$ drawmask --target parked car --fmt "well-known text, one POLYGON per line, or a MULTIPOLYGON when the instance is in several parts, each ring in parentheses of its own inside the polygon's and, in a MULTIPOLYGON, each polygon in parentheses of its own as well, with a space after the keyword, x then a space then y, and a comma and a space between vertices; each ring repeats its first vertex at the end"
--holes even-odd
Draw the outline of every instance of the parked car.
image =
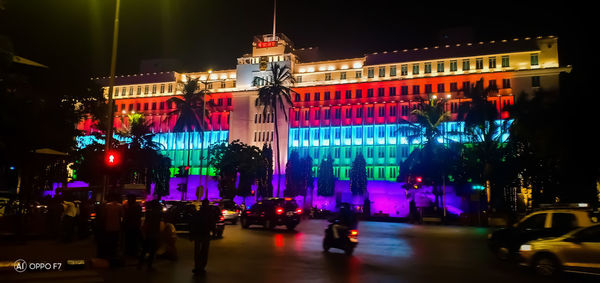
POLYGON ((520 221, 512 226, 497 230, 488 235, 488 243, 490 248, 500 259, 504 260, 515 257, 518 253, 521 245, 529 241, 541 238, 561 236, 579 227, 587 227, 593 225, 592 219, 589 212, 584 210, 564 209, 553 209, 540 211, 529 214, 520 221))
POLYGON ((225 221, 230 223, 234 225, 237 224, 241 210, 239 206, 232 200, 228 199, 223 199, 225 200, 217 200, 212 202, 212 204, 216 205, 220 208, 221 212, 224 217, 225 221))
POLYGON ((288 230, 292 230, 299 224, 302 211, 293 199, 289 198, 270 198, 256 203, 251 208, 244 211, 241 216, 241 224, 242 228, 248 228, 249 226, 254 224, 261 225, 268 229, 274 229, 276 226, 285 225, 288 230))
MULTIPOLYGON (((182 201, 178 202, 172 202, 168 203, 169 208, 167 210, 165 216, 166 221, 173 224, 177 231, 190 231, 190 227, 194 214, 201 208, 201 203, 197 202, 191 202, 182 201)), ((215 218, 216 224, 213 231, 211 231, 212 236, 216 238, 221 238, 223 235, 225 222, 224 224, 225 219, 218 206, 211 204, 212 211, 215 218)))
POLYGON ((562 271, 572 272, 593 273, 600 274, 600 225, 595 225, 588 227, 580 228, 559 237, 530 241, 520 246, 520 258, 521 264, 533 268, 539 274, 545 276, 550 276, 562 271))

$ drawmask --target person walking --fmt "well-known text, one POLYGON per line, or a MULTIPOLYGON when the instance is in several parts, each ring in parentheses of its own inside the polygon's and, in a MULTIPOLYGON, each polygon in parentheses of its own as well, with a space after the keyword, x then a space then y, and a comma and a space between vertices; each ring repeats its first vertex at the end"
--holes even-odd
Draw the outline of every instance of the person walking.
POLYGON ((125 234, 125 251, 126 255, 134 257, 138 257, 139 248, 138 241, 141 237, 140 233, 142 210, 141 206, 137 203, 135 195, 128 195, 128 200, 124 207, 124 213, 123 226, 125 234))
POLYGON ((202 202, 200 210, 196 212, 192 220, 191 231, 191 238, 194 242, 194 269, 191 271, 195 274, 199 274, 204 273, 207 264, 210 240, 210 232, 216 224, 214 218, 208 199, 205 198, 202 202))
POLYGON ((147 203, 146 213, 143 225, 142 224, 143 246, 142 252, 139 259, 139 263, 138 267, 142 266, 145 261, 149 270, 154 270, 153 263, 159 244, 161 228, 160 224, 162 219, 162 207, 157 200, 153 200, 147 203), (148 257, 145 255, 148 254, 148 257))
POLYGON ((63 226, 64 230, 63 237, 63 241, 67 242, 71 242, 73 239, 75 220, 77 213, 77 208, 70 195, 63 203, 64 210, 63 221, 63 226))

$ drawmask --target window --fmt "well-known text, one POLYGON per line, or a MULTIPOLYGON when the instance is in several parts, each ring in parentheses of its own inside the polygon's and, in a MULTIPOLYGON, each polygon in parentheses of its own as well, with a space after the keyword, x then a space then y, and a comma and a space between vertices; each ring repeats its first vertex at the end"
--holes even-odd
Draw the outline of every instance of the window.
POLYGON ((400 114, 403 116, 408 116, 409 114, 410 109, 407 105, 403 105, 401 108, 402 113, 400 114))
POLYGON ((356 98, 362 98, 362 91, 363 90, 360 89, 356 90, 356 98))
POLYGON ((113 91, 114 95, 115 96, 119 96, 119 88, 117 87, 115 87, 113 91))
POLYGON ((419 64, 413 64, 412 74, 415 75, 419 74, 419 64))
POLYGON ((320 94, 319 92, 315 92, 314 95, 314 101, 320 101, 320 94))
POLYGON ((128 111, 132 111, 134 108, 133 109, 134 105, 133 104, 129 104, 128 109, 128 111))
POLYGON ((148 94, 149 92, 149 87, 147 84, 144 88, 144 94, 148 94))
POLYGON ((141 104, 140 103, 136 103, 136 108, 135 109, 136 111, 140 111, 141 109, 141 104))
POLYGON ((306 102, 310 101, 310 93, 305 93, 304 96, 304 101, 308 101, 306 102))
POLYGON ((519 230, 520 229, 527 230, 532 230, 543 229, 545 225, 546 215, 548 214, 544 213, 540 213, 542 214, 537 214, 530 217, 525 220, 518 225, 519 230))
POLYGON ((396 66, 391 66, 390 69, 390 75, 391 77, 395 77, 397 75, 396 72, 396 66))
POLYGON ((127 93, 127 89, 128 88, 124 87, 122 89, 122 96, 125 96, 127 93))
POLYGON ((540 77, 538 76, 533 76, 532 75, 531 80, 532 87, 540 87, 540 77))
POLYGON ((425 64, 424 62, 424 74, 431 74, 432 71, 431 64, 430 62, 426 62, 425 64))
POLYGON ((495 69, 496 67, 496 57, 489 57, 489 69, 495 69))
POLYGON ((346 72, 341 72, 340 75, 340 80, 346 80, 346 72))
POLYGON ((476 69, 479 70, 483 69, 483 58, 476 58, 476 69))
POLYGON ((489 80, 489 84, 488 87, 492 89, 497 89, 497 87, 496 80, 489 80))
POLYGON ((142 87, 140 86, 138 86, 137 89, 137 95, 141 95, 142 91, 142 87))
POLYGON ((408 86, 401 86, 401 95, 408 95, 408 86))
POLYGON ((220 84, 220 88, 225 88, 226 87, 226 83, 225 82, 221 82, 220 84))
POLYGON ((331 119, 330 118, 330 111, 332 110, 328 109, 325 109, 324 116, 326 117, 323 117, 327 120, 331 119))
POLYGON ((425 87, 425 93, 430 94, 428 93, 432 93, 432 85, 430 84, 426 84, 425 87))
POLYGON ((363 109, 361 108, 357 108, 356 111, 356 117, 358 118, 362 118, 363 114, 363 109))
POLYGON ((538 66, 539 62, 538 54, 531 54, 531 66, 538 66))
POLYGON ((439 73, 444 72, 444 63, 443 61, 439 61, 438 63, 437 61, 437 72, 439 73))
POLYGON ((308 121, 309 119, 310 121, 310 113, 307 109, 307 111, 304 111, 304 120, 308 121))
POLYGON ((335 91, 334 94, 335 100, 337 100, 341 99, 341 91, 335 91))
POLYGON ((393 105, 395 106, 391 106, 390 109, 390 116, 395 117, 397 113, 397 106, 393 105))
POLYGON ((510 67, 509 56, 507 55, 503 56, 502 57, 502 67, 510 67))
POLYGON ((156 94, 157 90, 157 86, 156 85, 152 85, 152 94, 156 94))
POLYGON ((373 89, 367 89, 367 97, 373 97, 373 89))
POLYGON ((373 156, 373 149, 372 147, 368 147, 367 150, 367 156, 368 158, 372 158, 373 156))
POLYGON ((378 88, 378 97, 382 97, 385 96, 385 89, 383 88, 378 88))
POLYGON ((372 67, 370 67, 366 70, 368 70, 368 78, 373 78, 374 76, 374 68, 372 67))
POLYGON ((134 87, 130 87, 129 90, 129 94, 130 96, 134 94, 134 87))
POLYGON ((573 214, 569 213, 552 213, 552 229, 558 232, 556 233, 561 235, 566 233, 572 230, 577 227, 577 223, 576 218, 573 214))
POLYGON ((395 96, 396 94, 396 87, 390 87, 389 90, 389 96, 395 96))
POLYGON ((441 83, 440 82, 437 86, 437 91, 438 93, 442 93, 445 92, 445 84, 441 83))
POLYGON ((220 98, 219 97, 217 105, 220 106, 224 105, 223 104, 223 100, 224 99, 220 98))
POLYGON ((379 77, 385 77, 385 68, 386 67, 383 66, 379 67, 379 77))
POLYGON ((600 226, 592 226, 579 231, 573 236, 577 237, 575 238, 581 242, 600 242, 600 226))
POLYGON ((465 59, 461 62, 463 63, 462 65, 462 69, 463 71, 467 71, 470 70, 470 61, 469 59, 465 59))
POLYGON ((362 78, 362 71, 356 71, 355 74, 355 78, 360 79, 358 78, 362 78))
POLYGON ((147 111, 149 108, 149 104, 148 103, 144 103, 143 108, 143 110, 147 111))
POLYGON ((408 67, 405 63, 404 65, 401 65, 401 76, 405 76, 407 75, 407 71, 408 67))
POLYGON ((165 106, 165 102, 160 102, 159 107, 160 110, 164 110, 165 106))
MULTIPOLYGON (((385 152, 384 148, 378 148, 377 153, 378 151, 378 157, 380 158, 384 158, 385 156, 385 152)), ((382 169, 381 167, 380 169, 382 169)))
POLYGON ((374 108, 372 107, 368 107, 367 110, 367 117, 369 118, 373 118, 374 114, 374 108))
POLYGON ((326 73, 325 76, 325 80, 327 81, 331 80, 331 73, 326 73))
POLYGON ((302 83, 302 76, 297 76, 296 79, 297 84, 298 83, 302 83))
MULTIPOLYGON (((207 87, 208 89, 212 89, 213 88, 213 84, 211 83, 207 83, 207 87)), ((259 83, 262 85, 264 85, 265 81, 264 80, 260 80, 259 83)))
POLYGON ((227 106, 232 106, 232 98, 227 98, 227 106))
POLYGON ((451 60, 450 63, 450 71, 453 72, 457 71, 457 60, 451 60))
POLYGON ((162 84, 160 86, 160 93, 164 93, 165 91, 165 86, 166 85, 162 84))
POLYGON ((300 94, 295 94, 294 102, 299 102, 300 100, 300 94))
POLYGON ((345 117, 346 119, 350 119, 351 117, 351 108, 346 108, 345 111, 345 117))
POLYGON ((326 101, 330 100, 330 93, 331 92, 327 91, 325 92, 324 93, 324 100, 326 101))
POLYGON ((314 114, 314 118, 315 120, 319 120, 320 118, 320 112, 317 108, 317 110, 315 110, 314 114))
POLYGON ((452 82, 451 84, 450 82, 450 91, 454 92, 458 90, 457 85, 457 83, 456 82, 452 82))
POLYGON ((169 93, 173 92, 173 86, 174 85, 170 84, 168 86, 168 91, 169 93))
POLYGON ((462 87, 463 91, 467 91, 470 87, 470 83, 467 81, 466 81, 462 83, 462 87))
POLYGON ((420 94, 420 87, 418 85, 414 85, 416 86, 413 86, 413 94, 420 94))
POLYGON ((352 95, 350 94, 352 93, 351 90, 346 90, 345 93, 345 99, 351 99, 352 95))
POLYGON ((511 88, 511 83, 510 79, 502 79, 502 87, 505 88, 511 88))

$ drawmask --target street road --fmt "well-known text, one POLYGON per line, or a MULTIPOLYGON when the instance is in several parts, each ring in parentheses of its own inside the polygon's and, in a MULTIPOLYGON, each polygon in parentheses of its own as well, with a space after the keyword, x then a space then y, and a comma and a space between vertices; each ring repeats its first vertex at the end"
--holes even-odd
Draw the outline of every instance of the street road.
MULTIPOLYGON (((177 244, 180 259, 176 262, 157 260, 154 271, 138 270, 134 264, 115 269, 18 274, 7 272, 0 273, 0 281, 7 280, 14 282, 97 282, 101 281, 142 283, 149 282, 272 282, 278 283, 301 282, 481 282, 489 283, 496 282, 508 283, 525 282, 597 282, 600 277, 567 274, 559 278, 547 279, 536 276, 514 264, 500 262, 494 258, 488 250, 486 244, 488 229, 468 227, 422 226, 394 223, 363 222, 359 224, 359 244, 353 257, 345 256, 342 251, 332 249, 328 254, 322 251, 323 230, 328 222, 320 220, 308 220, 302 222, 294 232, 282 230, 267 231, 258 226, 246 230, 237 225, 227 225, 224 239, 212 241, 206 275, 193 277, 191 271, 193 263, 193 244, 182 236, 177 244)), ((82 252, 87 259, 93 256, 92 241, 67 244, 51 244, 52 248, 35 247, 36 243, 20 246, 0 246, 7 253, 0 253, 0 260, 7 260, 18 255, 25 259, 33 253, 39 258, 57 256, 44 253, 57 253, 56 249, 71 253, 82 252)))

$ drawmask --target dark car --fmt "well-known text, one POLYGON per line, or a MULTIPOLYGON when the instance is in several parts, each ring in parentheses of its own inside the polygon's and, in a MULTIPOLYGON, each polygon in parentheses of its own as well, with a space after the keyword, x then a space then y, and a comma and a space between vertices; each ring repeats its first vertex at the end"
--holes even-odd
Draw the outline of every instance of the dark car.
POLYGON ((224 217, 225 221, 230 223, 234 225, 237 224, 240 212, 240 208, 233 200, 227 199, 223 199, 225 200, 217 200, 210 203, 216 205, 221 209, 221 212, 224 217))
POLYGON ((241 216, 241 222, 242 228, 247 228, 251 225, 262 225, 269 230, 279 226, 285 225, 288 230, 292 230, 299 224, 302 211, 293 199, 287 198, 270 198, 256 203, 251 208, 244 211, 241 216))
MULTIPOLYGON (((186 202, 182 201, 180 202, 169 202, 167 205, 168 208, 165 215, 165 220, 173 224, 177 231, 190 231, 190 227, 194 214, 201 208, 201 204, 197 202, 186 202)), ((224 218, 219 207, 216 205, 211 205, 212 211, 215 218, 215 226, 211 233, 213 237, 220 238, 223 236, 224 228, 224 218)))
POLYGON ((497 230, 488 235, 488 243, 490 248, 500 259, 504 260, 512 258, 518 254, 520 246, 525 243, 536 239, 561 236, 577 228, 591 226, 593 223, 589 213, 583 210, 569 210, 555 209, 535 212, 525 217, 515 225, 497 230))

